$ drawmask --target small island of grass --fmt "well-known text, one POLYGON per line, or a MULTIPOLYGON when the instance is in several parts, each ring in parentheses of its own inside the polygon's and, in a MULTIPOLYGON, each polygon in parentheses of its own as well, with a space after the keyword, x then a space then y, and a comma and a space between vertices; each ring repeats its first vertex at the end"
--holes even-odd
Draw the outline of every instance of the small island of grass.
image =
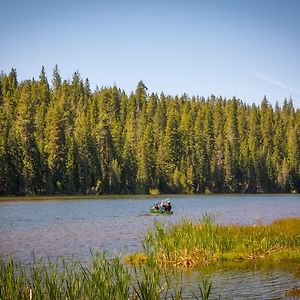
MULTIPOLYGON (((143 241, 143 245, 146 256, 151 256, 159 265, 169 267, 197 267, 203 265, 209 265, 219 262, 231 261, 260 260, 282 261, 287 260, 300 260, 300 218, 288 218, 275 221, 269 225, 253 225, 249 226, 225 225, 220 225, 216 224, 211 216, 205 215, 202 221, 194 222, 186 220, 166 226, 159 222, 156 222, 154 228, 149 230, 143 241)), ((139 253, 136 255, 131 255, 126 258, 129 261, 134 262, 142 257, 145 261, 145 257, 139 253)))

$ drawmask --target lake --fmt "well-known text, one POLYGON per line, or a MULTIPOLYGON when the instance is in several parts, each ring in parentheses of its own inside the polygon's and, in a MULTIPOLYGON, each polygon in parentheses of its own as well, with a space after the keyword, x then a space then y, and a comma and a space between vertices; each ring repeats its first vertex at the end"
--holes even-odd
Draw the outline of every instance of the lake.
MULTIPOLYGON (((18 201, 0 201, 0 254, 2 258, 13 257, 26 266, 31 260, 33 250, 36 257, 48 257, 52 258, 61 257, 68 259, 72 257, 84 264, 88 263, 90 259, 90 249, 95 250, 108 251, 110 255, 125 255, 140 250, 141 239, 149 227, 157 220, 167 223, 174 222, 187 218, 196 220, 201 218, 203 213, 213 214, 218 224, 267 224, 278 218, 287 217, 300 217, 300 195, 271 195, 210 195, 142 197, 135 196, 131 198, 126 197, 101 199, 50 200, 18 201), (148 213, 150 206, 168 197, 172 202, 173 215, 152 215, 148 213)), ((228 268, 222 267, 213 270, 215 287, 230 299, 251 299, 266 299, 283 298, 285 289, 296 287, 300 287, 299 279, 293 275, 299 266, 294 264, 288 265, 277 265, 267 266, 255 263, 245 267, 237 266, 228 268)), ((185 276, 187 282, 195 283, 199 272, 195 271, 185 276)))

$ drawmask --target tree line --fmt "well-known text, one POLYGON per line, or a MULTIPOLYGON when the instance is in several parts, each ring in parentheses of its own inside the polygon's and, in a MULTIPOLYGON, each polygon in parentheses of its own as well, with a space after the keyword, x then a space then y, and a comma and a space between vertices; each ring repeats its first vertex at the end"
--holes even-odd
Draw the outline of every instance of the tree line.
POLYGON ((294 108, 292 100, 284 100, 280 107, 277 103, 273 109, 265 97, 259 105, 249 105, 236 98, 228 99, 212 96, 206 99, 202 97, 175 96, 148 94, 145 84, 140 80, 135 91, 128 95, 116 86, 91 89, 88 79, 83 80, 77 70, 71 80, 62 80, 59 70, 55 65, 50 85, 43 66, 38 80, 34 79, 18 82, 16 69, 12 69, 9 74, 1 73, 0 78, 0 195, 44 195, 60 193, 65 194, 114 194, 147 193, 151 191, 159 191, 163 193, 196 193, 283 192, 300 191, 300 110, 294 108))

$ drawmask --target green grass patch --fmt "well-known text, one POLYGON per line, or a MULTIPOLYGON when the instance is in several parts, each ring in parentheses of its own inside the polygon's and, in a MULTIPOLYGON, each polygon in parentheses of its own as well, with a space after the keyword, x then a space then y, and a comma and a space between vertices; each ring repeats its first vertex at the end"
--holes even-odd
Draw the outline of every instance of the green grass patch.
POLYGON ((154 228, 149 230, 144 238, 143 243, 144 251, 147 256, 153 256, 158 264, 165 266, 188 267, 194 267, 202 265, 210 265, 216 262, 225 261, 239 261, 265 259, 277 261, 292 260, 300 260, 300 218, 289 218, 276 221, 269 225, 247 226, 241 226, 229 225, 223 226, 216 224, 213 217, 208 215, 204 215, 201 221, 195 222, 187 220, 168 225, 156 222, 154 228))
POLYGON ((137 265, 142 264, 146 262, 147 262, 148 257, 144 254, 146 253, 138 252, 136 253, 135 253, 128 255, 124 257, 124 261, 133 265, 137 265))

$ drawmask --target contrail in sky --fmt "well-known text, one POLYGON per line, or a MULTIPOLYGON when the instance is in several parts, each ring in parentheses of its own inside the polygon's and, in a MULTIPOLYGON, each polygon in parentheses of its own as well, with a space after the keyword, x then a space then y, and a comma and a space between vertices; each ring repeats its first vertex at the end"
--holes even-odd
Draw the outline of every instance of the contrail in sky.
POLYGON ((300 89, 293 87, 287 85, 282 83, 275 79, 269 77, 263 74, 257 72, 253 72, 255 76, 268 82, 272 84, 280 87, 286 89, 300 93, 300 89))

